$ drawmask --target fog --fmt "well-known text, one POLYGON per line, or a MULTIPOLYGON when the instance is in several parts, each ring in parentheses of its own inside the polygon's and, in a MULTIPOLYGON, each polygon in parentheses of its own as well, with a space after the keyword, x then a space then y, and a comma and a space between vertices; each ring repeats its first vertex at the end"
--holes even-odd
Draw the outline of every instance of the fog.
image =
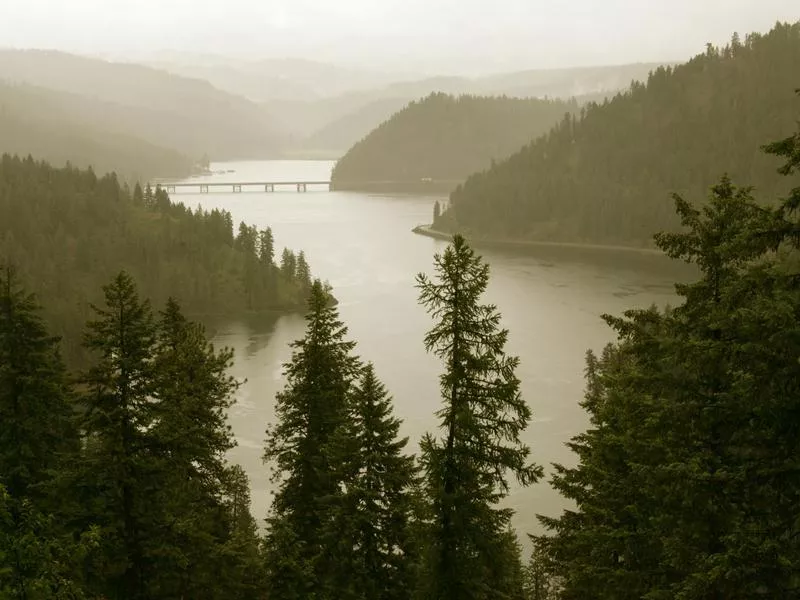
POLYGON ((209 54, 243 58, 309 58, 374 69, 426 73, 476 74, 504 70, 682 60, 701 50, 705 42, 722 43, 734 32, 766 31, 777 19, 792 21, 800 19, 800 4, 795 0, 638 0, 573 0, 564 3, 551 0, 504 0, 489 3, 484 0, 340 0, 334 3, 317 0, 229 0, 223 3, 204 0, 75 0, 71 2, 1 0, 0 42, 2 46, 48 48, 115 58, 150 60, 176 53, 209 54))

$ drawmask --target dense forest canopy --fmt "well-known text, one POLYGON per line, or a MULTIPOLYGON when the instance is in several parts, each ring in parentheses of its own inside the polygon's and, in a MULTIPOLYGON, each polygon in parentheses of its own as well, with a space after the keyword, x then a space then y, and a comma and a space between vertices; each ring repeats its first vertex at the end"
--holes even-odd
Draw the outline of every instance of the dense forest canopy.
POLYGON ((448 182, 448 189, 474 171, 487 167, 494 160, 502 160, 528 141, 548 129, 567 112, 578 110, 575 101, 524 99, 500 97, 453 96, 437 93, 411 103, 356 144, 337 163, 331 176, 336 187, 342 189, 356 189, 370 182, 394 182, 394 186, 401 184, 418 184, 423 178, 448 182))
POLYGON ((217 160, 247 157, 269 158, 277 155, 284 141, 277 125, 262 108, 250 101, 217 89, 205 81, 182 77, 140 65, 116 63, 57 52, 30 50, 1 50, 0 55, 0 80, 15 84, 24 83, 63 93, 59 100, 59 113, 68 118, 86 123, 90 127, 146 139, 151 143, 171 149, 197 160, 205 153, 217 160))
POLYGON ((504 161, 473 175, 451 195, 450 208, 437 223, 441 228, 462 231, 480 237, 648 245, 654 232, 678 227, 668 192, 701 197, 723 171, 754 186, 759 197, 780 197, 787 183, 774 177, 775 161, 757 149, 791 127, 796 119, 797 101, 792 89, 800 85, 800 24, 778 24, 767 35, 752 34, 741 40, 737 34, 726 48, 707 47, 707 51, 681 66, 655 69, 646 84, 634 83, 630 90, 600 105, 590 104, 579 116, 565 118, 549 132, 504 161))
POLYGON ((128 180, 147 180, 154 176, 168 174, 172 176, 189 175, 193 161, 187 156, 137 137, 136 134, 114 133, 115 128, 99 122, 97 118, 109 105, 88 97, 54 91, 29 85, 0 83, 0 153, 32 155, 57 165, 63 165, 68 161, 73 165, 85 168, 91 166, 97 172, 116 172, 128 180))
POLYGON ((4 155, 0 160, 0 258, 11 262, 39 296, 47 301, 47 315, 55 334, 62 335, 67 359, 80 359, 79 332, 99 285, 123 267, 135 276, 145 294, 161 305, 170 296, 179 297, 189 314, 237 314, 251 310, 290 309, 302 306, 310 277, 304 256, 287 251, 277 266, 271 231, 260 232, 242 223, 236 233, 230 213, 221 210, 197 211, 172 202, 163 190, 150 191, 121 185, 114 174, 98 177, 93 171, 74 168, 55 168, 46 163, 4 155))

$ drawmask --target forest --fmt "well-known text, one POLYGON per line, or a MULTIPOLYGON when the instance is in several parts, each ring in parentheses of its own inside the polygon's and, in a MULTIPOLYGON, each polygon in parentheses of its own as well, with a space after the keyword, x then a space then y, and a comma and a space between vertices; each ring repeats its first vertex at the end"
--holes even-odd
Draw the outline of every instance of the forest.
POLYGON ((450 195, 449 210, 438 219, 435 227, 447 231, 459 231, 472 238, 581 242, 652 247, 652 234, 664 230, 676 231, 681 223, 672 209, 669 191, 697 198, 724 172, 753 186, 763 198, 777 198, 787 191, 785 182, 774 180, 774 160, 757 149, 791 127, 796 117, 797 100, 791 90, 800 84, 800 23, 778 24, 768 34, 749 34, 742 41, 737 34, 724 49, 709 45, 706 52, 679 66, 657 68, 644 83, 635 82, 630 89, 601 104, 589 104, 578 113, 563 118, 550 131, 531 142, 508 159, 474 173, 450 195))
POLYGON ((494 161, 504 159, 532 138, 546 131, 568 112, 577 112, 577 102, 573 101, 510 98, 506 97, 451 96, 440 92, 411 103, 354 145, 335 165, 332 175, 334 189, 356 189, 400 191, 450 190, 471 173, 488 167, 494 161))
POLYGON ((236 230, 230 213, 220 210, 194 210, 171 200, 163 189, 141 188, 137 183, 132 190, 113 174, 97 176, 92 169, 57 168, 35 159, 0 156, 0 256, 11 263, 39 297, 46 298, 46 315, 52 332, 63 338, 62 349, 69 365, 82 364, 87 356, 81 345, 81 330, 101 286, 123 267, 134 277, 143 293, 159 305, 178 294, 186 311, 193 316, 236 315, 251 311, 302 309, 311 279, 310 268, 302 251, 277 250, 269 227, 261 231, 241 222, 236 230))
MULTIPOLYGON (((490 268, 460 234, 434 260, 433 274, 416 277, 419 303, 433 320, 423 346, 441 362, 440 399, 431 402, 440 426, 421 438, 418 457, 409 453, 389 394, 369 360, 358 355, 326 287, 318 279, 308 287, 305 337, 293 343, 273 422, 265 424, 264 460, 277 488, 263 534, 250 513, 247 476, 224 458, 235 441, 224 417, 239 383, 228 375, 232 352, 211 346, 202 327, 188 320, 173 297, 154 306, 140 297, 133 277, 124 272, 111 275, 86 320, 82 341, 92 360, 70 376, 39 308, 11 267, 0 274, 0 542, 0 596, 35 600, 47 598, 255 598, 499 600, 797 598, 800 594, 797 456, 800 452, 800 273, 797 258, 800 247, 800 129, 765 146, 790 192, 772 202, 756 201, 752 188, 723 174, 702 198, 672 197, 681 231, 657 233, 654 243, 672 258, 697 265, 697 280, 675 285, 680 300, 674 307, 639 309, 604 317, 618 338, 599 354, 587 353, 584 407, 591 425, 568 443, 578 461, 572 466, 556 465, 550 482, 573 505, 560 515, 540 517, 549 533, 534 538, 533 555, 525 562, 505 504, 511 478, 526 486, 544 480, 544 470, 519 437, 534 416, 515 375, 520 360, 505 351, 509 333, 496 306, 484 302, 490 268)), ((45 165, 16 162, 35 171, 45 165)))

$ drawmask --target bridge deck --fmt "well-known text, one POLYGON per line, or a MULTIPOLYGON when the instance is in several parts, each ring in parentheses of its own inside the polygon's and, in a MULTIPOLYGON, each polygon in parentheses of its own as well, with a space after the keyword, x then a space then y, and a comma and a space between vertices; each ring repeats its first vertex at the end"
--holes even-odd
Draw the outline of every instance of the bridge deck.
POLYGON ((288 180, 284 181, 245 181, 241 182, 237 181, 224 182, 214 181, 204 182, 206 181, 185 182, 158 182, 161 187, 169 187, 173 188, 184 187, 197 187, 201 186, 214 187, 247 186, 285 185, 293 186, 300 185, 330 185, 332 181, 326 180, 288 180))

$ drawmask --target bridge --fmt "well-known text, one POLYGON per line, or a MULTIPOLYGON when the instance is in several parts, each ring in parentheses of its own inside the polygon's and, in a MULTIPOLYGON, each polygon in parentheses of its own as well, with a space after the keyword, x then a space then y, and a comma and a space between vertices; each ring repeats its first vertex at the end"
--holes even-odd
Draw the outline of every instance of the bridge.
POLYGON ((330 180, 288 180, 258 181, 181 181, 177 182, 165 181, 150 181, 151 188, 160 187, 168 193, 174 193, 184 190, 190 193, 209 193, 276 192, 279 188, 286 189, 295 189, 299 192, 306 192, 311 187, 324 187, 328 190, 338 189, 343 190, 425 193, 449 191, 462 182, 458 180, 436 180, 429 178, 425 178, 418 181, 382 181, 334 182, 330 180))
POLYGON ((210 191, 240 193, 244 191, 275 192, 277 187, 287 187, 294 188, 299 192, 306 192, 309 186, 327 186, 330 190, 332 181, 326 180, 292 180, 290 181, 254 181, 232 182, 176 182, 172 183, 160 182, 155 184, 169 193, 174 193, 179 189, 189 188, 193 191, 197 190, 201 193, 210 193, 210 191))

